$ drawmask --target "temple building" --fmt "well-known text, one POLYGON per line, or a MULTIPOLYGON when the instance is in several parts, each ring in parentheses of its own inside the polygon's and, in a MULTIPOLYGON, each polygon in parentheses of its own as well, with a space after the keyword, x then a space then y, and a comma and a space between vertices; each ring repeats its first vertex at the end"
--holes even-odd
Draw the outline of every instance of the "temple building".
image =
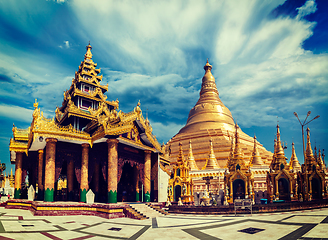
MULTIPOLYGON (((211 73, 212 67, 208 61, 204 67, 205 73, 202 82, 199 99, 195 106, 190 110, 186 125, 173 137, 166 143, 166 149, 170 154, 169 158, 172 165, 175 163, 179 154, 179 142, 185 147, 190 141, 193 158, 191 168, 189 172, 194 184, 194 194, 196 202, 201 192, 207 189, 206 182, 210 180, 209 191, 213 194, 223 194, 225 187, 225 170, 229 168, 230 162, 234 156, 234 144, 236 142, 236 130, 238 133, 238 145, 240 152, 237 158, 242 161, 246 169, 250 169, 252 173, 253 195, 256 191, 255 199, 259 201, 259 199, 265 197, 263 193, 267 191, 266 180, 266 175, 272 160, 273 154, 265 149, 256 139, 245 134, 236 124, 228 108, 224 105, 219 97, 219 93, 216 86, 215 79, 211 73)), ((183 149, 183 155, 188 156, 188 149, 183 149)))
POLYGON ((28 129, 19 129, 14 125, 13 130, 13 137, 10 141, 11 162, 16 165, 15 176, 15 199, 23 198, 25 189, 21 189, 28 174, 29 183, 37 190, 38 199, 46 201, 86 201, 86 193, 90 188, 95 193, 96 201, 101 202, 115 203, 119 201, 127 201, 131 202, 144 200, 146 202, 158 200, 158 196, 162 196, 166 199, 167 188, 163 187, 159 189, 159 173, 163 175, 162 179, 166 182, 165 173, 159 167, 159 162, 163 160, 163 166, 169 163, 162 158, 163 149, 152 132, 152 128, 148 119, 143 117, 139 102, 131 112, 125 113, 119 110, 119 100, 109 101, 105 94, 108 89, 108 85, 101 85, 102 77, 96 63, 92 59, 91 45, 86 46, 86 52, 82 61, 69 89, 65 91, 62 106, 56 108, 54 119, 46 118, 38 106, 38 101, 34 103, 33 119, 31 125, 28 129), (163 189, 164 193, 158 193, 163 189))

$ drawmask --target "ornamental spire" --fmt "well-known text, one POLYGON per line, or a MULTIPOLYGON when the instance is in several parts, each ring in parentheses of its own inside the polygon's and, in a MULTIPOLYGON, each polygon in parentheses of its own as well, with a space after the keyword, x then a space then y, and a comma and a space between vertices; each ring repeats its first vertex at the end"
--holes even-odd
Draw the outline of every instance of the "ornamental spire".
POLYGON ((319 147, 318 161, 318 165, 319 165, 321 170, 325 170, 326 169, 325 164, 322 159, 321 153, 321 149, 319 147))
POLYGON ((306 163, 311 164, 314 159, 313 151, 312 151, 310 139, 310 129, 308 128, 306 129, 307 133, 307 139, 306 154, 306 159, 308 162, 306 163))
POLYGON ((189 152, 188 159, 188 163, 190 167, 190 170, 193 171, 199 170, 196 164, 193 154, 192 150, 191 139, 189 142, 189 152))
POLYGON ((219 166, 216 159, 213 148, 212 139, 210 139, 210 152, 206 166, 205 170, 206 169, 219 169, 219 166))
POLYGON ((92 55, 91 50, 92 48, 90 44, 90 40, 89 43, 86 47, 87 52, 86 53, 84 56, 84 58, 85 60, 90 59, 92 59, 92 55))
POLYGON ((296 171, 301 171, 301 167, 297 157, 296 154, 294 145, 294 141, 292 144, 292 155, 290 159, 290 170, 294 169, 296 171))
POLYGON ((254 146, 252 155, 250 163, 252 165, 263 165, 263 162, 261 157, 258 151, 257 146, 256 140, 256 136, 254 136, 254 146))

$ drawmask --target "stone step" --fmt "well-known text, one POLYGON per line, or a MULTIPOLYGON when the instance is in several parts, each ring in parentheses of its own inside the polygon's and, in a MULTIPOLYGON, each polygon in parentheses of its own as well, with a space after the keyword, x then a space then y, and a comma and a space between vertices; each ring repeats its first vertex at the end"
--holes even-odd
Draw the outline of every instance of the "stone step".
POLYGON ((140 220, 148 219, 148 217, 147 217, 133 208, 129 207, 131 208, 126 208, 127 211, 133 216, 132 218, 140 220))
POLYGON ((163 214, 158 212, 147 205, 145 204, 129 204, 131 208, 132 208, 141 213, 145 216, 149 218, 159 217, 164 216, 163 214))

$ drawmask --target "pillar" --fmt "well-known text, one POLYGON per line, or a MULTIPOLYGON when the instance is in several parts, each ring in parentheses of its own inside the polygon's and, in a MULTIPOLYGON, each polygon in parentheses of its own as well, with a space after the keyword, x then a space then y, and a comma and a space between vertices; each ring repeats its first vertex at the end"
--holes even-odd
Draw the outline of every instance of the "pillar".
POLYGON ((45 188, 44 197, 44 201, 49 202, 53 202, 54 200, 54 193, 55 173, 55 163, 56 149, 56 145, 57 139, 53 138, 47 138, 46 141, 46 152, 45 173, 45 179, 44 190, 45 188))
POLYGON ((151 151, 147 150, 144 151, 145 155, 144 172, 144 202, 150 202, 150 198, 151 180, 151 151))
POLYGON ((135 184, 136 198, 136 202, 139 202, 140 201, 139 196, 139 170, 137 166, 135 166, 134 169, 134 181, 136 185, 135 184))
POLYGON ((108 146, 108 173, 107 177, 108 183, 108 203, 117 203, 117 175, 118 155, 117 148, 119 140, 115 139, 109 139, 107 140, 108 146))
POLYGON ((68 196, 68 201, 72 201, 74 197, 73 189, 74 185, 74 162, 72 158, 73 157, 69 157, 67 163, 67 178, 68 196))
POLYGON ((38 198, 39 200, 43 200, 44 194, 43 175, 43 159, 44 153, 43 149, 39 149, 41 150, 38 150, 38 198))
POLYGON ((99 182, 100 170, 100 166, 98 162, 95 162, 95 167, 94 174, 93 179, 94 177, 94 187, 95 201, 98 201, 99 189, 99 182))
POLYGON ((86 202, 86 194, 89 188, 88 181, 88 168, 89 150, 89 145, 88 143, 84 143, 83 145, 82 143, 82 150, 81 169, 81 175, 80 194, 80 202, 86 202))
POLYGON ((22 165, 23 153, 21 152, 16 152, 15 169, 15 180, 14 187, 15 185, 14 194, 14 198, 16 199, 20 199, 21 195, 22 177, 22 165))

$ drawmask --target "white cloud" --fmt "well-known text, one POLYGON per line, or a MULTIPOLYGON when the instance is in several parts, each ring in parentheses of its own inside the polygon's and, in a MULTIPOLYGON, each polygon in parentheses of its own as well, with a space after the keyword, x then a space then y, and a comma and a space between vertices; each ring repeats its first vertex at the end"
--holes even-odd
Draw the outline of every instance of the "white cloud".
POLYGON ((6 118, 13 119, 11 120, 16 120, 22 122, 31 122, 32 120, 32 116, 33 110, 31 109, 24 108, 19 106, 3 104, 0 104, 0 116, 6 118))
POLYGON ((308 0, 304 5, 298 8, 297 7, 298 12, 298 16, 297 14, 296 19, 298 19, 298 20, 302 18, 303 18, 303 17, 315 12, 317 10, 317 6, 314 0, 308 0))

